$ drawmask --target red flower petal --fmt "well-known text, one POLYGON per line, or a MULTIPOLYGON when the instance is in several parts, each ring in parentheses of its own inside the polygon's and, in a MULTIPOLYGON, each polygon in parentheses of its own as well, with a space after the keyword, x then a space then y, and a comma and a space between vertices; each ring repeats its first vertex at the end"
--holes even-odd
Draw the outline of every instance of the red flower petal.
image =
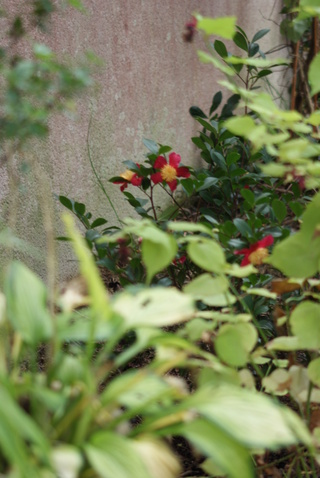
POLYGON ((124 182, 120 188, 121 192, 122 192, 128 187, 128 183, 126 182, 124 182))
POLYGON ((190 172, 188 168, 184 167, 179 167, 181 168, 177 168, 177 177, 182 177, 186 178, 190 177, 190 172))
POLYGON ((235 255, 240 255, 249 254, 253 251, 249 251, 251 250, 247 248, 244 248, 246 249, 236 250, 234 252, 235 255))
POLYGON ((143 178, 136 175, 138 174, 136 174, 132 177, 131 182, 131 184, 135 186, 141 186, 142 180, 143 178))
POLYGON ((257 242, 258 247, 256 248, 264 248, 270 246, 274 243, 274 239, 272 235, 269 235, 267 236, 261 240, 257 242))
POLYGON ((250 263, 248 256, 246 255, 242 261, 240 265, 241 267, 249 265, 250 263))
POLYGON ((168 182, 167 183, 169 186, 172 192, 174 192, 177 187, 177 180, 172 180, 174 181, 168 182))
POLYGON ((181 161, 181 156, 178 154, 174 152, 172 152, 169 156, 169 162, 170 166, 175 167, 173 168, 177 169, 179 164, 181 161))
POLYGON ((158 173, 155 173, 151 175, 151 180, 155 183, 153 184, 157 184, 163 181, 162 177, 160 172, 156 172, 158 173))
POLYGON ((155 161, 155 162, 153 166, 156 169, 161 169, 163 167, 168 164, 166 160, 163 156, 159 156, 155 161))

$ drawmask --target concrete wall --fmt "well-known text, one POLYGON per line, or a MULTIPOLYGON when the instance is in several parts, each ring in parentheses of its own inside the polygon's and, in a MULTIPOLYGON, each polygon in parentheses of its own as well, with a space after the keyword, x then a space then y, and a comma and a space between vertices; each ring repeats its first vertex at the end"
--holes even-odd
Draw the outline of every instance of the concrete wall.
MULTIPOLYGON (((51 121, 51 133, 47 143, 38 144, 27 152, 47 173, 47 184, 38 192, 39 184, 31 173, 25 177, 18 199, 19 209, 18 234, 39 247, 46 247, 38 196, 55 193, 69 196, 85 203, 94 215, 106 217, 111 225, 117 224, 116 219, 107 201, 98 188, 89 163, 87 137, 90 123, 89 139, 91 154, 98 173, 122 217, 132 213, 126 204, 118 188, 108 183, 108 178, 123 171, 122 160, 143 161, 145 150, 142 141, 143 136, 171 146, 181 155, 185 164, 197 164, 199 159, 190 139, 198 129, 187 111, 193 103, 208 111, 213 94, 220 89, 216 81, 221 77, 211 66, 199 64, 195 51, 202 46, 198 37, 192 44, 183 42, 182 35, 185 24, 194 10, 208 16, 236 15, 240 26, 251 36, 261 28, 271 28, 274 32, 263 40, 265 50, 281 42, 275 21, 279 22, 280 0, 115 0, 83 0, 87 13, 83 15, 72 9, 54 14, 53 23, 47 41, 56 52, 71 56, 70 60, 81 56, 82 51, 92 50, 103 60, 104 65, 95 76, 96 87, 79 101, 76 116, 72 118, 60 115, 51 121)), ((75 264, 68 245, 61 243, 58 247, 59 268, 63 278, 73 273, 75 264)), ((5 164, 1 169, 1 188, 0 197, 4 204, 9 201, 5 164)), ((45 262, 40 261, 34 266, 45 277, 45 262)), ((61 222, 57 219, 57 234, 62 232, 61 222)))

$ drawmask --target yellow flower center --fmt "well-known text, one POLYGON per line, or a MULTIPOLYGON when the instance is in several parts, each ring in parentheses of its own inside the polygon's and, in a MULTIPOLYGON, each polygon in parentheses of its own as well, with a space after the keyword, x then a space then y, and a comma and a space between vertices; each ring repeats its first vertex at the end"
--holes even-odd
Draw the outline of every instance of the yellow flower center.
POLYGON ((258 248, 258 249, 250 254, 248 258, 249 262, 253 264, 254 265, 261 265, 266 258, 268 257, 269 253, 267 249, 265 248, 258 248))
POLYGON ((135 173, 134 172, 127 169, 125 172, 120 175, 120 177, 128 181, 132 181, 131 180, 135 173))
POLYGON ((172 166, 168 164, 167 164, 160 171, 162 179, 167 182, 171 182, 175 180, 177 177, 177 173, 176 169, 172 166))

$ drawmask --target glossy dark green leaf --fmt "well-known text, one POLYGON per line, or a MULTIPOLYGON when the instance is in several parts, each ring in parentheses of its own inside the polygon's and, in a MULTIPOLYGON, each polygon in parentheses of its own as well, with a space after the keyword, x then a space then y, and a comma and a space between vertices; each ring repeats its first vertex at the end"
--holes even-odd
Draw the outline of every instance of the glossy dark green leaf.
POLYGON ((226 47, 225 45, 222 41, 218 40, 217 39, 214 43, 214 47, 216 51, 222 58, 226 58, 228 56, 228 52, 226 47))
POLYGON ((218 108, 221 103, 222 99, 222 92, 220 91, 214 95, 210 109, 210 115, 218 108))
POLYGON ((257 41, 263 37, 267 34, 269 33, 270 29, 262 29, 257 32, 256 33, 253 37, 251 43, 253 43, 257 41))
POLYGON ((207 116, 199 107, 195 106, 191 106, 189 110, 190 115, 193 117, 207 118, 207 116))
POLYGON ((233 39, 234 43, 240 48, 245 51, 248 52, 248 44, 246 39, 243 35, 243 34, 238 31, 234 36, 233 39))

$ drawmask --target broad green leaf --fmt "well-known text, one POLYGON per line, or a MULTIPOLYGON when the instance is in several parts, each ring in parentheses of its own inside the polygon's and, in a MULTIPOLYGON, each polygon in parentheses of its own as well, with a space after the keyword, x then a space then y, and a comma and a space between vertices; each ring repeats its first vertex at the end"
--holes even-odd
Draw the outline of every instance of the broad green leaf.
POLYGON ((184 292, 189 294, 193 296, 197 300, 201 300, 219 294, 227 292, 229 288, 229 284, 227 279, 223 276, 215 278, 213 278, 210 274, 206 273, 198 276, 190 282, 183 288, 184 292))
POLYGON ((202 274, 194 279, 184 287, 184 292, 192 296, 194 299, 203 301, 205 304, 213 306, 224 306, 235 303, 236 299, 233 295, 229 293, 229 283, 225 276, 214 278, 209 274, 202 274))
POLYGON ((193 298, 173 288, 166 288, 158 287, 156 288, 146 289, 134 295, 131 294, 127 291, 116 297, 113 303, 113 309, 124 318, 128 329, 134 329, 139 326, 157 327, 170 325, 188 320, 194 315, 195 311, 194 302, 193 298))
POLYGON ((178 250, 177 244, 174 238, 168 234, 165 233, 160 230, 155 229, 154 234, 154 239, 150 240, 150 239, 143 238, 142 244, 141 246, 142 258, 147 270, 147 283, 150 283, 155 274, 156 274, 171 264, 178 250))
POLYGON ((256 125, 254 121, 250 116, 246 115, 244 116, 239 116, 233 117, 227 120, 226 120, 224 124, 226 128, 234 134, 238 136, 241 136, 248 137, 249 133, 255 128, 256 128, 256 125))
POLYGON ((309 378, 315 385, 320 386, 320 358, 316 358, 309 363, 307 371, 308 371, 308 376, 309 378))
POLYGON ((253 449, 262 448, 274 449, 303 441, 306 445, 311 445, 311 437, 306 427, 302 421, 292 410, 278 405, 276 402, 261 394, 237 387, 226 385, 216 388, 204 388, 190 398, 190 402, 194 409, 204 417, 223 429, 234 438, 244 445, 253 449))
POLYGON ((187 250, 188 254, 193 262, 200 267, 205 270, 210 272, 221 273, 224 269, 226 262, 224 252, 220 245, 213 240, 198 237, 200 238, 197 241, 188 243, 187 250))
POLYGON ((150 436, 143 436, 131 442, 137 453, 142 459, 152 478, 175 478, 181 474, 181 467, 177 457, 169 447, 162 441, 150 436))
POLYGON ((297 337, 292 337, 280 336, 282 337, 278 337, 271 341, 267 344, 267 349, 272 350, 288 351, 292 351, 301 349, 301 346, 297 337))
POLYGON ((287 214, 287 210, 285 205, 281 200, 275 199, 272 202, 272 208, 275 214, 275 215, 279 222, 280 224, 284 220, 287 214))
POLYGON ((234 37, 235 31, 236 17, 225 17, 213 18, 197 16, 197 29, 202 30, 205 34, 210 35, 217 35, 230 40, 234 37))
POLYGON ((229 365, 239 367, 246 365, 249 358, 249 354, 255 345, 258 337, 256 328, 252 324, 246 323, 239 323, 237 324, 227 324, 222 326, 219 330, 218 335, 215 340, 215 347, 217 354, 221 360, 229 365))
POLYGON ((90 444, 86 444, 84 448, 89 462, 93 468, 101 478, 152 478, 152 476, 148 471, 146 466, 132 444, 130 440, 118 434, 106 431, 98 431, 90 438, 90 444))
POLYGON ((37 344, 42 341, 46 341, 51 337, 53 330, 52 318, 51 318, 47 308, 47 292, 45 287, 41 280, 31 271, 26 266, 19 262, 12 262, 5 279, 4 290, 6 296, 7 308, 7 316, 13 327, 21 336, 24 341, 30 344, 37 344))
POLYGON ((253 478, 254 474, 251 459, 247 449, 231 436, 229 435, 227 431, 213 423, 210 423, 203 419, 196 419, 179 427, 179 432, 184 436, 201 452, 206 456, 210 457, 217 466, 230 478, 253 478))
POLYGON ((320 304, 309 301, 305 301, 298 305, 291 314, 290 323, 293 335, 294 335, 298 338, 301 348, 305 348, 311 350, 316 350, 320 348, 320 304))
POLYGON ((240 192, 243 198, 247 201, 250 206, 253 206, 255 202, 255 200, 254 193, 248 189, 244 189, 243 187, 240 192))
POLYGON ((272 254, 266 261, 281 271, 288 277, 305 278, 313 276, 319 269, 319 264, 318 264, 320 253, 319 248, 314 245, 300 232, 282 241, 274 247, 272 254))
POLYGON ((312 60, 309 68, 309 72, 308 76, 311 87, 311 96, 312 96, 320 92, 320 53, 318 53, 312 60))

